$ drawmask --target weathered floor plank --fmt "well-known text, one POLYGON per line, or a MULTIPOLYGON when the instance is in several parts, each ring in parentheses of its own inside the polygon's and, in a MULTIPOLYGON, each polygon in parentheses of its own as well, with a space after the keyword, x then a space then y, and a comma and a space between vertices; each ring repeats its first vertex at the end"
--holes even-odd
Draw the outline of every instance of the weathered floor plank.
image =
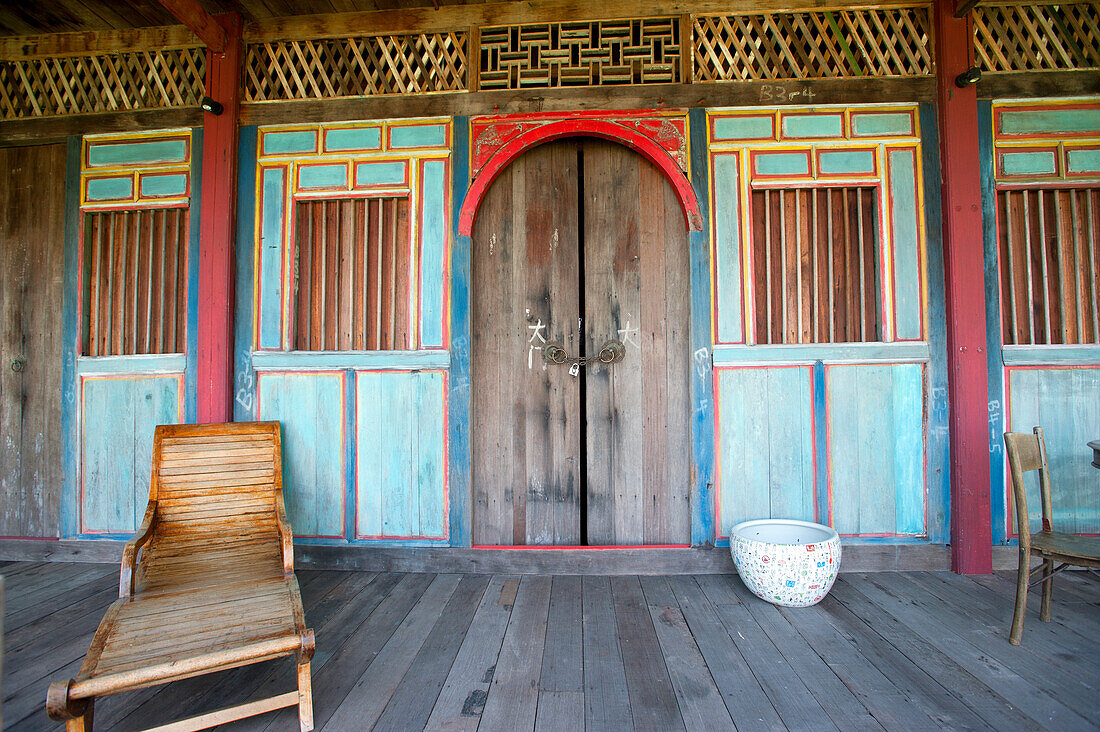
MULTIPOLYGON (((1100 709, 1096 598, 1099 583, 1083 574, 1057 580, 1052 623, 1039 623, 1035 597, 1021 648, 1006 643, 1015 579, 1007 574, 966 578, 942 572, 847 574, 819 606, 782 610, 755 598, 736 576, 510 576, 371 573, 299 570, 306 619, 318 634, 312 672, 317 729, 546 730, 621 729, 892 729, 1099 729, 1100 709)), ((8 644, 3 683, 5 724, 17 730, 56 730, 42 709, 48 680, 74 675, 105 607, 117 596, 117 571, 70 563, 9 563, 0 567, 9 579, 8 644)), ((294 688, 293 662, 280 660, 106 698, 97 707, 96 727, 122 732, 294 688)), ((226 725, 231 731, 296 729, 296 713, 290 709, 226 725)))

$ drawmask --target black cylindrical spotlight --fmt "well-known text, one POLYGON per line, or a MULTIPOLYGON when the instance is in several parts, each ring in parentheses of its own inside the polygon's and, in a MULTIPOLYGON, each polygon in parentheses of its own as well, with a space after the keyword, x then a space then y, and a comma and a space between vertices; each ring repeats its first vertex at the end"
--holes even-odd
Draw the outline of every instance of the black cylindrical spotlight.
POLYGON ((221 114, 224 108, 222 104, 209 97, 204 96, 201 101, 200 105, 203 110, 216 116, 221 114))

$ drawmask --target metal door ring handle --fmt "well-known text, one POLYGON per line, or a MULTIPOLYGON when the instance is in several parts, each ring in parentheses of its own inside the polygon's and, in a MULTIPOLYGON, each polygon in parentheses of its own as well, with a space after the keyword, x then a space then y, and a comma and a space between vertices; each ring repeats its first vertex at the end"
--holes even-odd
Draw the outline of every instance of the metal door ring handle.
POLYGON ((622 342, 617 340, 607 341, 601 349, 597 357, 601 363, 609 365, 621 361, 625 356, 625 348, 622 342))

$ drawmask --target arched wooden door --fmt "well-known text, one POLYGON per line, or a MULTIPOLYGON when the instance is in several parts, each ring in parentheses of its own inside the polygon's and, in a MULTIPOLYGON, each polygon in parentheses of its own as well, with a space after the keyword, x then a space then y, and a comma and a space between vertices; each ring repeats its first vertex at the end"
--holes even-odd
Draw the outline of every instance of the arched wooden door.
POLYGON ((472 239, 472 415, 474 543, 480 545, 606 545, 685 544, 690 542, 689 288, 688 239, 681 208, 670 184, 651 163, 621 145, 585 138, 548 143, 523 154, 496 178, 480 207, 472 239), (623 359, 609 365, 596 360, 605 343, 621 342, 623 359), (570 357, 560 365, 544 359, 549 346, 559 346, 570 357), (574 357, 591 359, 572 368, 574 357))

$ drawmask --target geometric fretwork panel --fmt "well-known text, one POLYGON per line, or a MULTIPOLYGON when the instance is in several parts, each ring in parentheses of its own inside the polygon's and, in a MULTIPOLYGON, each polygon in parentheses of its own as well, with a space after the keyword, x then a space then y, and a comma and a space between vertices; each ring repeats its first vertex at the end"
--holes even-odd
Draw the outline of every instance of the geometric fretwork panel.
POLYGON ((481 89, 546 88, 680 82, 680 21, 678 16, 624 20, 541 23, 481 28, 479 80, 481 89))
POLYGON ((467 33, 462 31, 317 40, 281 41, 248 45, 246 51, 244 101, 334 98, 370 95, 455 91, 467 90, 467 33))
POLYGON ((32 58, 0 62, 0 118, 7 119, 145 109, 198 106, 204 93, 205 48, 193 48, 54 58, 32 58))
POLYGON ((976 59, 982 71, 997 72, 1088 69, 1100 67, 1100 2, 1052 5, 977 6, 973 17, 976 59))
POLYGON ((927 7, 725 15, 721 16, 695 16, 693 24, 693 78, 694 82, 887 76, 923 76, 933 73, 930 20, 927 7))

